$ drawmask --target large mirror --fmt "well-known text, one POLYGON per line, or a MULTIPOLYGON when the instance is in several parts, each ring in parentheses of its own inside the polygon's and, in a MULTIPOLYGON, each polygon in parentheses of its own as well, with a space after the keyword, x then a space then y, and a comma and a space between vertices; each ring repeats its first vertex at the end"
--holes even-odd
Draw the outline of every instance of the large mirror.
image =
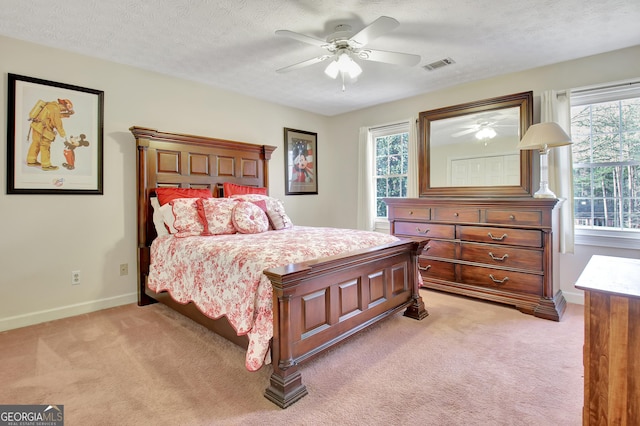
POLYGON ((531 151, 519 151, 517 145, 527 128, 532 124, 533 112, 533 92, 524 92, 422 112, 419 116, 419 184, 420 196, 531 196, 531 185, 532 155, 531 151))

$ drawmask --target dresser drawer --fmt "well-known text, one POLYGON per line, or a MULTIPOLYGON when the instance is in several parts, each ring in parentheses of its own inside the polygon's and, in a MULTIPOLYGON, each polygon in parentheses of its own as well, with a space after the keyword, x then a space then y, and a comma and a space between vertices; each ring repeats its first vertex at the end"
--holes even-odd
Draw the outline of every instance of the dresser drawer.
POLYGON ((543 212, 539 210, 524 210, 518 211, 510 210, 486 209, 486 222, 493 223, 511 225, 522 225, 539 226, 543 224, 543 212))
POLYGON ((460 259, 466 261, 506 267, 522 269, 541 272, 543 269, 543 252, 540 250, 521 248, 516 248, 504 245, 481 244, 462 242, 461 249, 460 259))
POLYGON ((456 243, 450 241, 446 241, 431 239, 424 248, 422 254, 424 256, 445 258, 448 259, 454 259, 456 255, 455 253, 456 243))
POLYGON ((461 265, 461 282, 468 284, 514 292, 522 294, 530 294, 540 296, 542 295, 543 279, 542 275, 530 274, 489 268, 461 265))
POLYGON ((425 223, 396 221, 394 235, 425 236, 433 238, 454 239, 455 235, 455 225, 449 225, 425 223))
POLYGON ((425 280, 432 279, 437 279, 449 281, 455 281, 455 264, 446 262, 433 260, 420 257, 419 260, 419 270, 422 276, 425 280))
POLYGON ((430 220, 431 216, 431 209, 423 207, 395 207, 393 210, 393 217, 396 219, 424 220, 430 220))
POLYGON ((469 241, 499 244, 506 244, 519 246, 536 247, 542 247, 542 232, 537 230, 527 230, 504 228, 481 227, 473 226, 458 226, 458 238, 465 241, 469 241))
POLYGON ((479 222, 479 210, 477 209, 466 208, 444 207, 433 208, 433 215, 432 220, 440 221, 455 222, 479 222))

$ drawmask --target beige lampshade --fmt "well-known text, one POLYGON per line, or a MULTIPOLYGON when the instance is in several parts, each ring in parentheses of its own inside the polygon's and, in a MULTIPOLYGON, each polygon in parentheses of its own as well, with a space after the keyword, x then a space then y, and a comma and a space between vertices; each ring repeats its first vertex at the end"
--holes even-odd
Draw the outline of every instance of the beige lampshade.
POLYGON ((545 150, 548 148, 566 145, 568 145, 572 143, 570 138, 564 130, 555 122, 544 122, 536 124, 530 126, 521 140, 518 145, 519 150, 545 150))

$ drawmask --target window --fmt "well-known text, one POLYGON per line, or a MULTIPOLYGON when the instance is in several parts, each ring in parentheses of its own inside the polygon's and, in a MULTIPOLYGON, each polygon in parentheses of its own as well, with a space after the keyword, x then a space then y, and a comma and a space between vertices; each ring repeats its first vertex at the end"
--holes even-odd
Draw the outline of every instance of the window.
POLYGON ((382 198, 387 197, 407 197, 408 191, 409 157, 409 138, 408 123, 394 125, 371 129, 373 147, 375 204, 375 218, 380 219, 387 219, 387 207, 382 198))
POLYGON ((573 143, 574 222, 577 229, 587 229, 627 231, 640 231, 640 84, 627 84, 607 88, 573 91, 571 95, 571 132, 573 143))

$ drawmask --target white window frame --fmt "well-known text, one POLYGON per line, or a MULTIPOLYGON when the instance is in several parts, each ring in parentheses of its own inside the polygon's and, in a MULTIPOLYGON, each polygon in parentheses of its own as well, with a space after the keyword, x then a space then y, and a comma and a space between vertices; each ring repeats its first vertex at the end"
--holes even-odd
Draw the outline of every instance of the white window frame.
MULTIPOLYGON (((619 100, 640 97, 640 79, 630 80, 603 85, 586 87, 571 90, 571 107, 609 101, 619 100)), ((574 226, 575 234, 575 244, 580 245, 596 246, 627 249, 637 249, 640 245, 640 231, 616 229, 599 229, 596 227, 588 227, 574 226)))
POLYGON ((411 142, 410 121, 404 121, 397 123, 369 128, 371 146, 370 147, 372 154, 371 158, 373 163, 371 166, 371 192, 372 202, 370 208, 372 209, 371 213, 376 231, 389 231, 390 227, 388 218, 382 218, 377 216, 377 205, 376 200, 377 196, 376 173, 376 148, 375 144, 376 138, 402 133, 409 133, 408 144, 409 166, 407 172, 407 197, 411 196, 411 180, 410 175, 413 169, 412 164, 415 160, 411 154, 411 142))

